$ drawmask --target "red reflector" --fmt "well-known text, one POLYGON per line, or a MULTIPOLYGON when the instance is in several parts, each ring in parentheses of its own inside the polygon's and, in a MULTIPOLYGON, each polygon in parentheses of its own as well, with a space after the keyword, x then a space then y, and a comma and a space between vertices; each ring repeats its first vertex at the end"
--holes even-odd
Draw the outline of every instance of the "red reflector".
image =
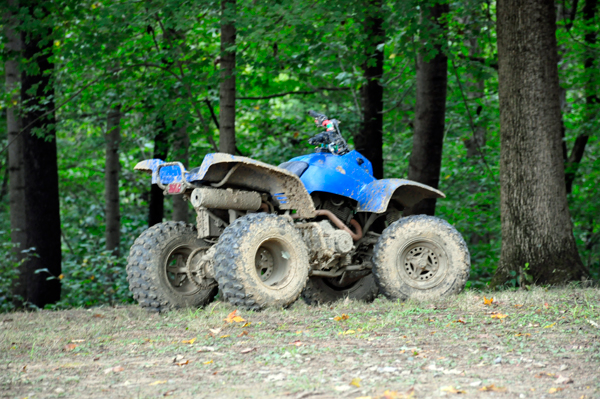
POLYGON ((170 183, 172 184, 168 184, 167 189, 168 193, 171 194, 179 194, 183 192, 183 188, 181 183, 170 183))

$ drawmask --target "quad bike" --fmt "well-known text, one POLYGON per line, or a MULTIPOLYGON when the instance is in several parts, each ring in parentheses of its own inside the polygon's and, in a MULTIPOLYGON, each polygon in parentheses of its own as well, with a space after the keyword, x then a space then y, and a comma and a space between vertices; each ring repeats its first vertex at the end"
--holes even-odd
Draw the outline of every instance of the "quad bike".
POLYGON ((161 311, 173 308, 202 306, 211 301, 220 289, 225 300, 241 308, 257 310, 268 306, 283 307, 290 305, 301 295, 310 304, 329 302, 344 298, 370 301, 380 292, 390 299, 433 298, 461 292, 470 274, 470 257, 464 240, 454 227, 442 219, 423 215, 402 217, 402 210, 426 198, 443 198, 443 193, 426 185, 403 179, 375 179, 370 162, 358 152, 349 149, 340 132, 338 121, 310 110, 318 126, 325 127, 324 131, 309 139, 309 143, 317 146, 315 153, 294 158, 276 167, 253 159, 221 153, 207 154, 200 166, 188 171, 180 162, 167 162, 157 159, 141 161, 134 169, 152 173, 152 182, 171 195, 183 194, 197 212, 196 226, 178 222, 167 222, 156 225, 143 232, 131 248, 127 268, 128 280, 135 299, 148 310, 161 311))

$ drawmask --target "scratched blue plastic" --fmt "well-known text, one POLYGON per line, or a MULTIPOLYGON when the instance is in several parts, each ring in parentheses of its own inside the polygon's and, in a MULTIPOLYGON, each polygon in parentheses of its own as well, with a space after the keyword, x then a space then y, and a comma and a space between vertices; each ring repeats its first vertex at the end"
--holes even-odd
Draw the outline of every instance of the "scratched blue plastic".
POLYGON ((408 183, 415 183, 402 179, 385 179, 377 180, 373 177, 372 164, 361 154, 355 150, 343 155, 336 155, 329 153, 314 153, 292 158, 289 162, 300 161, 310 164, 308 168, 300 178, 309 193, 318 192, 331 193, 354 199, 358 202, 357 211, 361 212, 384 212, 395 190, 402 185, 408 183))
POLYGON ((353 150, 343 155, 336 155, 329 153, 314 153, 293 158, 290 162, 297 161, 307 162, 310 165, 300 178, 309 193, 316 192, 324 192, 336 194, 354 199, 358 201, 360 194, 360 190, 366 185, 374 181, 371 163, 363 156, 358 152, 353 150), (362 159, 362 165, 359 164, 359 159, 362 159))

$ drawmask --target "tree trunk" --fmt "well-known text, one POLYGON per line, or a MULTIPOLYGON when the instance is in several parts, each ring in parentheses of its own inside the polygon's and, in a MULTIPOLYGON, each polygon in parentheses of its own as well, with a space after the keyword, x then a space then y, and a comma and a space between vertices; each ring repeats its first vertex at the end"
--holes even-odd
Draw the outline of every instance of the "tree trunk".
MULTIPOLYGON (((594 23, 596 14, 598 7, 598 0, 586 0, 583 9, 583 16, 586 28, 586 32, 584 39, 587 46, 585 50, 584 68, 586 81, 585 88, 586 103, 585 108, 586 120, 593 120, 598 113, 598 104, 600 104, 600 99, 598 95, 598 63, 595 58, 596 54, 597 31, 598 27, 594 23)), ((566 187, 567 193, 571 193, 573 184, 591 132, 589 128, 584 128, 583 133, 579 134, 576 140, 566 164, 566 187)))
MULTIPOLYGON (((163 190, 159 188, 157 184, 152 184, 150 193, 149 210, 149 228, 156 224, 163 222, 164 214, 164 199, 163 190)), ((157 125, 158 125, 158 132, 154 140, 154 154, 153 158, 157 159, 166 160, 168 153, 168 149, 169 145, 168 140, 168 129, 164 120, 165 119, 159 118, 157 125)))
POLYGON ((27 289, 24 300, 41 308, 60 299, 61 287, 60 281, 57 277, 61 274, 61 233, 60 218, 54 100, 53 75, 54 66, 50 59, 53 45, 51 27, 44 25, 49 13, 45 8, 50 3, 29 1, 23 2, 32 18, 36 18, 39 25, 27 32, 22 32, 22 39, 24 47, 24 57, 31 66, 21 74, 21 93, 23 134, 23 159, 24 193, 26 248, 34 248, 35 256, 30 257, 20 268, 20 272, 25 276, 27 289), (37 273, 41 269, 48 270, 37 273))
MULTIPOLYGON (((442 50, 442 46, 439 41, 435 46, 436 55, 427 61, 425 55, 420 52, 417 57, 416 97, 415 122, 415 127, 413 139, 413 147, 409 165, 408 179, 429 185, 434 188, 438 187, 441 166, 445 123, 445 114, 447 83, 447 57, 442 50)), ((446 34, 446 26, 439 20, 442 15, 449 12, 449 4, 436 4, 425 10, 429 12, 428 18, 441 29, 443 33, 440 40, 445 40, 446 34)), ((434 216, 435 212, 436 199, 425 199, 405 211, 405 215, 425 214, 434 216)))
POLYGON ((524 272, 532 276, 534 284, 562 284, 568 281, 579 280, 587 274, 576 248, 566 196, 563 159, 561 145, 561 122, 557 60, 556 28, 554 3, 543 0, 499 0, 497 6, 497 27, 499 66, 499 84, 501 139, 501 155, 500 166, 502 245, 500 262, 492 283, 493 287, 503 284, 524 272))
POLYGON ((0 185, 0 204, 3 200, 5 195, 6 195, 8 187, 9 170, 8 163, 8 151, 6 154, 5 161, 0 170, 4 169, 3 175, 2 182, 0 185))
POLYGON ((221 0, 221 7, 222 11, 221 22, 221 33, 220 76, 221 80, 220 85, 220 110, 219 114, 220 128, 219 150, 224 153, 235 154, 236 149, 235 134, 235 106, 236 84, 235 70, 236 64, 236 50, 230 48, 236 45, 236 28, 235 26, 236 0, 221 0))
POLYGON ((105 178, 106 233, 105 231, 106 245, 106 249, 116 255, 119 256, 120 232, 120 212, 119 189, 119 175, 121 166, 119 160, 119 147, 121 139, 121 131, 120 127, 121 115, 121 105, 115 107, 110 109, 107 116, 106 141, 105 178))
MULTIPOLYGON (((20 252, 26 248, 26 219, 24 194, 23 165, 23 135, 20 131, 22 127, 21 119, 18 112, 18 105, 7 107, 6 114, 7 119, 8 151, 8 160, 9 184, 8 182, 11 231, 11 241, 14 247, 17 260, 22 260, 26 254, 20 252)), ((16 30, 18 23, 17 19, 11 12, 18 10, 18 2, 14 0, 8 2, 9 9, 5 14, 5 27, 7 60, 5 64, 5 80, 7 93, 14 93, 9 104, 18 104, 20 100, 20 94, 16 91, 20 83, 19 58, 22 48, 21 36, 16 30)), ((27 294, 27 274, 20 274, 12 293, 19 298, 25 298, 27 294)), ((18 299, 16 305, 21 304, 18 299)))
POLYGON ((381 0, 369 0, 368 11, 364 23, 366 60, 363 66, 363 75, 366 81, 361 88, 361 93, 363 109, 363 122, 360 130, 356 134, 354 138, 356 150, 366 157, 372 164, 375 178, 379 179, 383 178, 383 156, 382 152, 383 138, 383 87, 380 82, 383 74, 384 54, 383 48, 376 48, 385 42, 385 33, 383 27, 383 19, 381 13, 381 0))
MULTIPOLYGON (((189 136, 187 132, 187 126, 185 125, 180 127, 176 130, 174 140, 172 146, 173 153, 172 160, 182 162, 187 169, 189 165, 189 155, 188 151, 190 143, 189 136)), ((175 221, 182 221, 187 223, 189 220, 189 207, 188 202, 184 200, 183 195, 172 196, 173 200, 173 212, 172 219, 175 221)))

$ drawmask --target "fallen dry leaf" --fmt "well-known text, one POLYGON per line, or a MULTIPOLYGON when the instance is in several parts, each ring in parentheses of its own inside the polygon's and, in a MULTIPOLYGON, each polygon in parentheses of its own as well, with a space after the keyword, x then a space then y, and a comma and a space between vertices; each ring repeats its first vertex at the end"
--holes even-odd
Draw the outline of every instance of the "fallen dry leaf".
POLYGON ((199 352, 213 352, 217 349, 215 347, 207 346, 202 346, 196 351, 199 352))
MULTIPOLYGON (((402 393, 395 391, 386 390, 383 394, 383 395, 372 399, 413 399, 415 398, 414 391, 414 387, 411 387, 406 393, 402 393)), ((365 398, 372 398, 368 396, 366 397, 362 397, 365 398)), ((360 398, 355 398, 358 399, 360 398)))
POLYGON ((251 322, 246 322, 243 326, 242 324, 242 328, 245 328, 251 325, 251 322))
POLYGON ((236 336, 239 337, 246 336, 248 335, 248 331, 244 330, 238 335, 236 336))
POLYGON ((225 321, 228 323, 239 322, 237 323, 247 321, 241 317, 236 315, 237 311, 238 310, 234 310, 234 311, 230 313, 224 321, 225 321))
POLYGON ((93 317, 96 318, 104 318, 104 316, 100 314, 94 314, 93 317))
POLYGON ((166 392, 163 395, 164 397, 171 396, 173 395, 175 390, 170 390, 166 392))
POLYGON ((27 365, 26 365, 22 367, 21 372, 26 372, 27 365))
POLYGON ((246 348, 240 351, 241 354, 246 354, 257 350, 257 348, 246 348))
POLYGON ((218 338, 222 338, 221 339, 230 337, 230 335, 223 335, 218 338))
POLYGON ((166 384, 167 382, 167 380, 159 380, 154 382, 153 382, 148 385, 150 386, 154 386, 162 384, 166 384))
POLYGON ((394 391, 386 390, 383 394, 382 398, 385 399, 399 399, 401 398, 401 394, 396 391, 394 391))
POLYGON ((483 299, 484 305, 491 305, 493 303, 494 299, 493 297, 492 297, 488 299, 484 296, 483 299))
POLYGON ((513 306, 516 308, 520 308, 524 306, 521 304, 517 304, 513 306))
POLYGON ((361 379, 359 378, 353 378, 350 383, 350 385, 354 386, 358 388, 360 387, 360 383, 361 379))
POLYGON ((298 347, 303 345, 303 343, 301 341, 297 340, 288 344, 293 345, 294 345, 298 347))
POLYGON ((462 394, 466 393, 466 391, 457 389, 453 386, 446 386, 448 387, 443 387, 442 386, 441 391, 456 394, 462 394))
POLYGON ((346 314, 341 314, 343 315, 334 317, 334 320, 337 321, 342 321, 350 319, 348 318, 350 317, 346 314))
POLYGON ((493 384, 492 384, 488 386, 485 386, 479 389, 481 391, 488 391, 501 392, 505 392, 507 388, 503 387, 498 387, 493 384))
POLYGON ((566 384, 573 383, 573 380, 569 377, 559 375, 557 379, 555 380, 555 384, 566 384))
POLYGON ((179 362, 177 362, 174 364, 180 367, 184 366, 189 364, 189 359, 179 362))
POLYGON ((114 367, 108 368, 103 371, 105 375, 106 374, 113 372, 115 373, 124 371, 124 368, 121 366, 116 366, 114 367))
POLYGON ((64 349, 67 351, 71 351, 75 349, 78 346, 75 344, 72 343, 65 345, 64 349))
POLYGON ((197 338, 196 337, 189 340, 186 340, 182 341, 182 343, 187 344, 193 344, 196 340, 197 338))
POLYGON ((555 323, 553 323, 544 327, 545 328, 551 328, 555 326, 556 325, 556 321, 555 323))
POLYGON ((505 314, 501 314, 499 313, 497 314, 493 314, 492 313, 491 318, 499 319, 503 319, 509 316, 505 314))
POLYGON ((343 332, 339 332, 338 335, 345 335, 354 334, 357 332, 354 330, 347 330, 343 332))
POLYGON ((537 374, 533 377, 538 378, 547 377, 554 378, 555 376, 555 374, 553 373, 543 372, 538 374, 537 374))
POLYGON ((73 343, 81 343, 85 342, 85 339, 75 339, 70 341, 73 343))
POLYGON ((212 359, 211 360, 203 362, 203 364, 207 365, 210 364, 214 363, 212 359))
POLYGON ((531 334, 529 333, 518 333, 514 335, 517 337, 524 336, 531 336, 531 334))
POLYGON ((548 393, 553 394, 560 391, 564 390, 566 388, 559 387, 555 388, 553 387, 548 390, 548 393))
POLYGON ((208 334, 212 337, 214 337, 222 331, 222 329, 220 328, 216 328, 214 329, 209 329, 210 333, 208 334))

